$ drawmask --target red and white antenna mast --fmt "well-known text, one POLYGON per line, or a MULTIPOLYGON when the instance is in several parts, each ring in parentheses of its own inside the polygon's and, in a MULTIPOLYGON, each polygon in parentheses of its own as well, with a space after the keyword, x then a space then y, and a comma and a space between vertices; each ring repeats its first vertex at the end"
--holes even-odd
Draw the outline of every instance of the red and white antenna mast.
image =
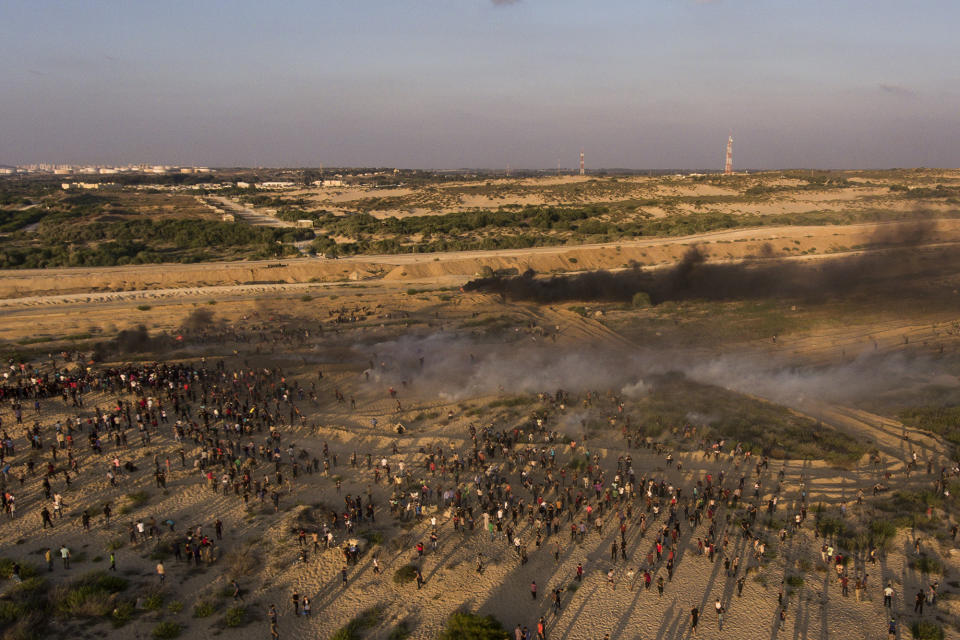
POLYGON ((732 153, 733 145, 733 138, 731 133, 728 139, 726 150, 726 156, 724 174, 728 175, 733 173, 732 153))
POLYGON ((579 175, 584 177, 585 173, 584 152, 582 148, 580 154, 579 175))

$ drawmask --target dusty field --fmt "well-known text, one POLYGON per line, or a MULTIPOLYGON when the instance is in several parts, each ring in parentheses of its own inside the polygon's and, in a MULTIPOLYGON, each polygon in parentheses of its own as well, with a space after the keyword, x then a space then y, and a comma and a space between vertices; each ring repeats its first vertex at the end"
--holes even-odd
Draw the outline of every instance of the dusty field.
MULTIPOLYGON (((633 205, 632 211, 660 217, 669 213, 720 211, 766 215, 772 213, 820 211, 859 211, 870 209, 909 211, 916 208, 918 202, 904 199, 890 189, 892 185, 932 186, 936 185, 955 186, 960 182, 960 172, 953 170, 912 170, 876 172, 835 172, 833 176, 847 179, 849 187, 841 189, 828 185, 818 189, 810 180, 821 172, 767 172, 748 175, 696 177, 682 176, 647 177, 569 176, 530 178, 492 178, 481 181, 430 184, 420 187, 383 188, 352 186, 288 190, 279 195, 305 201, 313 208, 342 213, 365 211, 382 218, 440 214, 452 212, 530 206, 580 206, 588 204, 633 205)), ((956 204, 932 203, 934 209, 953 210, 956 204)))
MULTIPOLYGON (((837 226, 791 226, 727 230, 676 238, 653 238, 629 242, 526 249, 346 257, 338 259, 314 258, 192 264, 140 265, 91 269, 77 268, 0 270, 0 308, 43 303, 40 297, 69 294, 80 295, 72 301, 104 301, 134 295, 139 298, 168 297, 174 289, 189 297, 207 295, 202 288, 228 287, 210 295, 231 295, 239 287, 254 287, 243 294, 254 295, 278 287, 282 290, 297 289, 316 283, 353 283, 381 278, 389 280, 434 280, 465 282, 480 273, 483 268, 533 270, 542 273, 556 273, 590 269, 619 269, 634 263, 644 266, 668 265, 679 260, 690 246, 699 245, 713 260, 734 260, 757 256, 774 257, 832 255, 856 250, 897 225, 872 223, 837 226), (119 292, 142 292, 118 297, 119 292)), ((951 243, 960 239, 960 220, 946 219, 936 221, 930 233, 932 241, 951 243)))
MULTIPOLYGON (((844 254, 876 237, 878 225, 728 231, 696 237, 571 248, 330 260, 8 272, 0 275, 0 349, 42 372, 92 370, 160 360, 224 373, 206 406, 252 402, 278 416, 283 480, 275 511, 270 499, 212 492, 194 462, 210 443, 174 440, 172 425, 160 423, 145 445, 132 427, 127 448, 106 441, 103 455, 90 450, 84 434, 75 434, 78 468, 69 487, 56 475, 52 491, 63 494, 65 516, 51 529, 41 527, 42 476, 25 473, 28 458, 44 464, 50 452, 31 450, 7 399, 0 406, 3 427, 16 442, 6 489, 16 497, 16 518, 0 517, 0 553, 60 585, 92 570, 107 570, 110 549, 128 586, 108 604, 131 603, 130 616, 107 609, 68 613, 55 603, 47 631, 77 637, 148 637, 162 621, 179 625, 186 639, 227 633, 249 639, 269 637, 268 607, 278 605, 280 637, 328 637, 372 606, 380 611, 361 638, 436 638, 450 614, 461 609, 493 615, 509 630, 545 618, 548 638, 688 638, 692 606, 702 611, 698 638, 879 638, 888 628, 880 585, 891 580, 899 638, 910 638, 914 593, 937 581, 939 602, 922 616, 957 638, 960 559, 949 534, 958 512, 952 496, 931 498, 940 467, 952 470, 953 446, 938 435, 904 426, 895 417, 905 395, 960 396, 960 319, 950 297, 897 305, 863 297, 800 304, 789 301, 682 303, 637 310, 621 303, 539 305, 458 289, 484 267, 552 272, 673 263, 695 242, 720 261, 753 255, 844 254), (530 559, 521 563, 510 540, 482 532, 481 507, 472 500, 475 530, 454 530, 452 504, 423 496, 422 486, 473 495, 495 466, 524 505, 572 486, 595 508, 594 487, 581 485, 587 463, 608 488, 627 454, 637 478, 681 488, 676 568, 668 581, 665 560, 653 562, 653 587, 639 584, 664 516, 648 511, 645 491, 605 511, 600 533, 584 513, 565 505, 558 532, 536 545, 538 518, 521 510, 515 529, 530 559), (755 460, 729 453, 740 439, 727 436, 722 456, 706 455, 717 428, 776 430, 792 421, 854 447, 854 458, 791 457, 794 434, 778 436, 754 501, 755 460), (723 550, 713 562, 697 552, 697 541, 709 537, 710 517, 692 526, 682 511, 697 484, 723 472, 728 490, 746 476, 742 506, 718 499, 713 537, 723 550), (309 536, 349 494, 375 504, 375 521, 358 521, 353 535, 334 525, 334 548, 314 551, 309 536), (171 556, 171 545, 199 526, 211 537, 216 518, 224 525, 209 562, 194 567, 171 556), (474 458, 472 433, 488 428, 520 436, 506 450, 453 474, 454 461, 474 458), (849 559, 850 595, 844 598, 833 569, 821 563, 818 523, 841 522, 846 531, 823 529, 827 540, 849 559), (286 399, 259 401, 232 377, 267 371, 263 389, 289 388, 286 399), (898 523, 874 564, 868 561, 870 527, 882 520, 898 523), (46 571, 42 550, 66 544, 74 552, 73 568, 46 571), (421 496, 423 517, 391 515, 393 494, 421 496), (343 542, 360 539, 363 552, 342 586, 343 542), (620 539, 615 517, 627 504, 625 559, 610 560, 610 545, 620 539), (128 541, 132 522, 172 520, 154 536, 128 541), (105 476, 114 455, 137 466, 112 487, 105 476), (556 452, 554 475, 565 469, 564 487, 553 488, 538 457, 556 452), (138 325, 170 341, 154 344, 128 334, 120 348, 113 339, 138 325), (395 583, 394 572, 409 563, 420 568, 425 584, 395 583), (670 396, 658 386, 677 372, 696 385, 670 396), (292 592, 311 598, 312 617, 293 615, 292 592), (761 512, 746 539, 738 526, 755 500, 761 512), (170 459, 166 488, 155 486, 154 463, 170 459), (294 480, 286 447, 308 451, 294 480), (804 491, 808 510, 800 530, 791 527, 804 491), (330 462, 329 472, 304 472, 313 457, 330 462), (586 522, 585 539, 571 542, 569 524, 586 522), (307 562, 301 562, 297 530, 307 529, 307 562), (864 600, 855 598, 854 580, 868 573, 864 600), (778 630, 780 581, 784 584, 785 625, 778 630), (718 597, 726 609, 722 633, 713 609, 718 597), (737 576, 727 575, 724 558, 741 561, 737 576), (109 527, 100 513, 106 501, 115 508, 109 527), (84 508, 93 514, 90 532, 80 526, 84 508), (552 607, 552 590, 562 588, 559 613, 552 607), (167 581, 160 587, 156 562, 165 563, 167 581), (239 582, 243 598, 234 602, 230 580, 239 582), (920 558, 933 559, 931 574, 921 571, 920 558), (570 395, 562 407, 554 398, 560 388, 570 395), (775 495, 779 503, 771 519, 766 506, 775 495), (666 579, 662 597, 657 593, 656 576, 666 579), (382 458, 392 471, 374 474, 382 458), (429 452, 444 463, 429 469, 429 452), (754 539, 767 545, 758 560, 754 539)), ((140 395, 100 389, 85 394, 83 408, 52 398, 42 400, 39 415, 25 402, 24 423, 38 422, 49 439, 57 422, 88 417, 140 395)), ((221 431, 209 436, 238 444, 265 443, 269 432, 253 429, 238 438, 221 431)), ((957 239, 958 223, 941 220, 933 241, 948 246, 957 239)), ((274 463, 254 460, 253 476, 274 478, 274 463)), ((954 282, 945 275, 937 285, 948 293, 954 282)), ((202 399, 189 401, 195 423, 202 399)), ((4 593, 15 594, 14 580, 5 580, 4 593)), ((142 394, 163 400, 163 389, 142 394)))

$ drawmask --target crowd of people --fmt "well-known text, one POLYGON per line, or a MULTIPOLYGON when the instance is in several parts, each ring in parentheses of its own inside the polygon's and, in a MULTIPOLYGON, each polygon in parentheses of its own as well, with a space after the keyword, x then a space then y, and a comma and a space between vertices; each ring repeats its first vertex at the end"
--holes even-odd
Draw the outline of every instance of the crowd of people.
MULTIPOLYGON (((346 394, 317 372, 294 379, 279 368, 261 368, 201 358, 191 363, 157 363, 104 367, 64 362, 59 366, 9 363, 0 386, 0 460, 3 508, 8 519, 37 517, 36 527, 65 537, 59 549, 64 571, 69 569, 69 539, 94 526, 126 527, 130 545, 162 541, 177 563, 213 564, 224 542, 224 522, 213 513, 205 522, 178 523, 173 513, 117 521, 115 501, 145 475, 162 491, 175 476, 250 508, 260 504, 278 513, 307 476, 321 476, 328 487, 318 521, 295 530, 299 563, 334 549, 341 555, 340 588, 350 588, 350 575, 367 559, 356 533, 383 518, 409 526, 422 538, 411 549, 418 590, 428 583, 421 570, 433 554, 471 542, 477 550, 476 572, 485 573, 489 558, 509 556, 529 578, 534 624, 516 624, 514 639, 548 638, 576 584, 596 576, 613 590, 625 589, 689 602, 688 630, 694 634, 711 599, 718 629, 736 616, 747 576, 767 564, 771 545, 785 561, 805 557, 815 539, 824 566, 834 568, 837 593, 848 598, 851 582, 858 601, 881 590, 887 611, 919 615, 936 604, 938 582, 919 585, 912 613, 877 564, 884 548, 838 549, 832 535, 819 526, 820 505, 810 510, 809 478, 747 448, 699 435, 695 427, 683 426, 677 442, 657 443, 631 422, 623 400, 615 394, 553 392, 540 394, 536 411, 511 427, 470 420, 460 437, 412 448, 397 433, 386 450, 358 451, 344 444, 317 440, 314 453, 292 441, 289 426, 304 427, 325 403, 346 404, 346 394), (605 416, 617 440, 602 447, 558 428, 567 407, 580 404, 605 416), (709 594, 669 593, 682 561, 722 576, 709 594), (533 575, 572 558, 578 561, 571 575, 533 575), (74 501, 77 483, 96 488, 94 502, 74 501), (587 562, 591 550, 608 548, 608 560, 587 562), (542 605, 537 578, 549 586, 549 604, 542 605), (66 507, 80 513, 78 527, 69 527, 66 507), (532 553, 553 561, 528 567, 532 553)), ((960 468, 940 466, 931 454, 925 476, 913 479, 941 497, 960 468)), ((789 596, 781 582, 775 610, 781 628, 789 617, 789 596)), ((294 591, 291 598, 296 616, 311 615, 311 596, 294 591)), ((874 486, 892 482, 894 465, 876 465, 874 486)), ((271 636, 279 636, 279 615, 270 607, 271 636)), ((381 573, 379 550, 368 558, 376 577, 381 573)), ((905 461, 903 481, 919 464, 915 456, 905 461)), ((380 391, 400 406, 396 388, 380 391)), ((157 564, 158 581, 164 581, 169 567, 157 564)), ((376 385, 366 374, 362 384, 376 385)), ((862 489, 854 505, 864 503, 862 489)))

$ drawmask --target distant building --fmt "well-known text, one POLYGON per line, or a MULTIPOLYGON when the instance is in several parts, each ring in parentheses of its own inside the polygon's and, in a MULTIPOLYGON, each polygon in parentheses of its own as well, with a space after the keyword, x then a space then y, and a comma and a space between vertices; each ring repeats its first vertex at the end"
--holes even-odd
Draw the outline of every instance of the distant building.
POLYGON ((313 228, 313 221, 309 219, 298 219, 296 222, 296 228, 313 228))
POLYGON ((254 186, 258 189, 266 189, 264 190, 290 188, 295 186, 295 183, 291 181, 265 181, 267 182, 258 183, 254 186))
POLYGON ((230 213, 225 213, 221 215, 221 220, 225 222, 234 222, 235 218, 234 214, 230 213))
POLYGON ((236 182, 236 187, 242 189, 246 189, 250 187, 250 184, 246 182, 241 181, 237 181, 239 182, 236 182))

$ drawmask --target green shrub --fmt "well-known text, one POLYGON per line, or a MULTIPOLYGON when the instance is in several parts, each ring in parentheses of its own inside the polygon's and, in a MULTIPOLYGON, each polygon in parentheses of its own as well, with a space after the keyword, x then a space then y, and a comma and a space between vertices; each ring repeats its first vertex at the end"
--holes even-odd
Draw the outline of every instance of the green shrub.
POLYGON ((176 600, 170 602, 167 607, 168 611, 175 614, 181 612, 184 606, 182 602, 176 600))
POLYGON ((147 311, 151 309, 152 309, 151 305, 147 305, 143 304, 144 305, 138 305, 136 308, 141 311, 147 311))
POLYGON ((649 294, 642 292, 638 292, 633 295, 631 302, 632 306, 636 308, 645 308, 651 306, 652 303, 649 294))
POLYGON ((161 609, 164 603, 165 597, 163 593, 156 590, 145 597, 142 602, 143 609, 149 611, 155 611, 161 609))
POLYGON ((912 566, 915 569, 926 575, 933 574, 941 574, 943 567, 938 559, 924 555, 913 561, 912 566))
POLYGON ((176 622, 165 621, 158 624, 152 631, 152 637, 158 640, 168 640, 176 638, 180 635, 182 629, 180 624, 176 622))
POLYGON ((216 612, 217 604, 213 599, 205 599, 197 602, 194 606, 192 615, 196 618, 200 618, 207 617, 216 612))
POLYGON ((786 584, 794 588, 799 588, 803 586, 804 582, 804 577, 801 575, 790 575, 785 579, 786 584))
POLYGON ((62 585, 55 590, 53 599, 56 604, 58 612, 62 615, 85 617, 104 617, 111 614, 116 605, 115 594, 122 592, 127 588, 129 583, 126 579, 116 576, 112 576, 103 571, 95 571, 85 575, 67 585, 62 585))
POLYGON ((911 632, 915 640, 944 640, 944 630, 937 624, 925 621, 916 621, 911 627, 911 632))
POLYGON ((248 612, 244 606, 236 606, 228 609, 225 613, 225 623, 227 627, 239 627, 248 623, 248 612))
POLYGON ((135 609, 133 603, 127 600, 119 601, 111 613, 111 621, 116 628, 122 626, 131 620, 134 614, 135 609))
POLYGON ((491 616, 482 616, 465 612, 458 612, 450 616, 444 629, 438 637, 438 640, 509 640, 509 636, 500 622, 491 616))
POLYGON ((897 528, 895 524, 889 520, 879 519, 871 522, 869 527, 870 531, 870 543, 879 548, 887 548, 897 533, 897 528))
POLYGON ((377 531, 371 531, 367 530, 360 533, 360 537, 362 537, 370 546, 383 543, 384 537, 382 533, 377 531))
POLYGON ((393 578, 394 584, 406 584, 415 580, 416 578, 417 567, 411 564, 407 564, 399 568, 394 573, 393 578))

